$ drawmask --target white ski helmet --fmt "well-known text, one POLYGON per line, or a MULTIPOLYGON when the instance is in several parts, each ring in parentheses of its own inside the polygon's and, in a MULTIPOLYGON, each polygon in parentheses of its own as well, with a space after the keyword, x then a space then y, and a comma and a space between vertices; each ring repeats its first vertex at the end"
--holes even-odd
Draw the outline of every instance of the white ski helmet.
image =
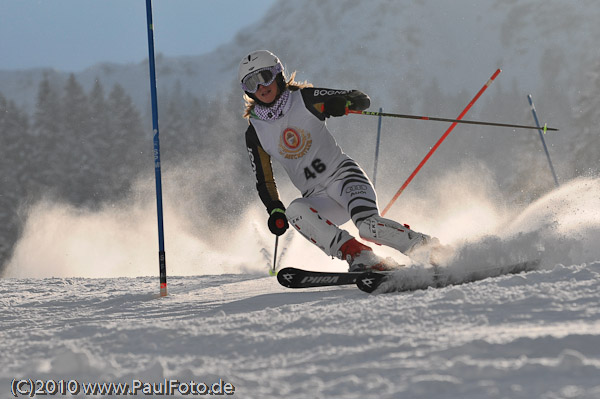
MULTIPOLYGON (((245 77, 257 71, 262 70, 272 69, 278 73, 283 73, 284 69, 282 64, 276 55, 267 50, 259 50, 251 53, 244 57, 239 64, 238 77, 238 82, 242 84, 242 88, 247 91, 243 83, 245 77)), ((255 89, 250 91, 254 93, 255 89)))

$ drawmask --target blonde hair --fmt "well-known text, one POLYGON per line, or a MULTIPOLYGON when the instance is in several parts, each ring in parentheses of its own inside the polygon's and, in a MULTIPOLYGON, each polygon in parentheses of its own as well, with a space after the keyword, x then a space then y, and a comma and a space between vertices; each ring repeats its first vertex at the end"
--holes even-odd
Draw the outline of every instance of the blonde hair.
MULTIPOLYGON (((282 91, 286 90, 295 91, 308 87, 312 87, 314 86, 306 81, 302 82, 295 81, 296 71, 290 74, 290 78, 285 83, 285 87, 282 91)), ((256 104, 255 100, 253 99, 244 92, 243 98, 245 102, 245 107, 243 115, 244 118, 249 119, 252 112, 256 104)), ((285 82, 285 74, 282 76, 285 82)))

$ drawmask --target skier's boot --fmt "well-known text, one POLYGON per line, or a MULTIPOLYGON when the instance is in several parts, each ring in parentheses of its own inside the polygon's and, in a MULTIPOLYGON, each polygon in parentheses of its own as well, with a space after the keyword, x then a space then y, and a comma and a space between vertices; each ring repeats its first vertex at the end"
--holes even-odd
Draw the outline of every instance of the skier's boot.
POLYGON ((429 263, 435 265, 439 265, 445 262, 453 253, 453 248, 441 244, 437 238, 411 230, 408 225, 403 225, 394 221, 375 215, 364 220, 359 227, 359 233, 361 238, 371 242, 392 247, 408 256, 414 260, 429 263))
POLYGON ((401 266, 389 258, 385 259, 375 254, 371 248, 352 238, 341 245, 341 246, 338 252, 338 257, 343 260, 346 260, 349 264, 349 272, 355 272, 373 270, 378 270, 380 271, 393 269, 401 266))
POLYGON ((364 220, 359 227, 359 234, 361 238, 378 244, 392 247, 408 256, 418 248, 429 244, 432 240, 430 236, 411 230, 408 225, 403 225, 394 221, 375 215, 364 220))

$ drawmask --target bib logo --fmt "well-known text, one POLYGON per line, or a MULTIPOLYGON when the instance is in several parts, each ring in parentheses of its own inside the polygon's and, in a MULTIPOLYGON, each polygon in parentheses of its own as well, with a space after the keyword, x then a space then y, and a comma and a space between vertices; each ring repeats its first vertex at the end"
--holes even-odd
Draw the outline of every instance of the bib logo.
POLYGON ((279 148, 279 153, 288 159, 297 159, 303 157, 309 150, 312 144, 312 140, 310 134, 301 129, 287 128, 282 132, 280 139, 279 148))

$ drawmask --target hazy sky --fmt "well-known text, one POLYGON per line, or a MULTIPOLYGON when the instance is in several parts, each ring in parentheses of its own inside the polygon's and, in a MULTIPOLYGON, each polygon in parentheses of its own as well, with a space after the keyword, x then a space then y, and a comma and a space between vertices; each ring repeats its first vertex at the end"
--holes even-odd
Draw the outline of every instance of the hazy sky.
MULTIPOLYGON (((108 61, 120 63, 139 62, 148 56, 145 0, 0 0, 0 69, 25 69, 35 67, 50 67, 60 70, 77 72, 98 62, 108 61)), ((152 0, 155 35, 155 52, 169 56, 202 54, 230 41, 239 30, 259 20, 277 0, 152 0)))

